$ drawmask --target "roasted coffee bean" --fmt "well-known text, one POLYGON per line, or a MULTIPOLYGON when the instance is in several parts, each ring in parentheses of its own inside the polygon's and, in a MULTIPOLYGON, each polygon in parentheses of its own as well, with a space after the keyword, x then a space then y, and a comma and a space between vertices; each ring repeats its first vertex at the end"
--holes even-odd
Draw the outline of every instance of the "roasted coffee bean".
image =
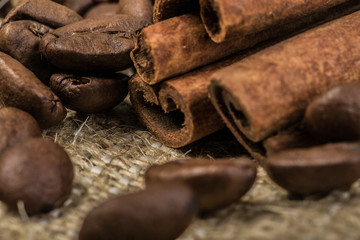
POLYGON ((124 14, 134 16, 145 20, 149 22, 152 22, 153 18, 153 6, 150 0, 120 0, 118 4, 118 8, 117 13, 122 14, 124 14))
POLYGON ((114 74, 100 77, 88 76, 78 76, 71 74, 53 74, 51 78, 50 85, 51 88, 54 92, 62 101, 65 106, 76 111, 91 113, 98 112, 110 109, 114 107, 124 100, 128 92, 127 83, 128 77, 122 74, 114 74))
POLYGON ((82 15, 88 11, 90 9, 98 4, 110 2, 116 2, 119 0, 63 0, 62 3, 62 4, 71 9, 77 12, 82 15))
POLYGON ((5 105, 19 108, 31 114, 38 122, 41 127, 45 128, 59 124, 66 116, 66 110, 63 106, 58 97, 47 87, 30 71, 15 59, 9 56, 4 53, 0 52, 0 94, 5 105))
POLYGON ((241 198, 252 186, 256 177, 256 165, 248 159, 244 158, 238 159, 219 159, 215 161, 207 159, 184 159, 166 163, 162 165, 156 165, 149 168, 145 174, 146 184, 150 184, 160 182, 165 182, 175 181, 182 182, 188 185, 194 192, 198 202, 199 208, 202 211, 210 211, 230 204, 241 198))
POLYGON ((355 143, 340 143, 318 146, 306 149, 297 149, 284 151, 269 157, 265 163, 265 168, 272 180, 292 194, 299 195, 308 195, 328 192, 335 189, 343 189, 347 188, 360 177, 360 142, 355 143))
POLYGON ((93 6, 96 4, 94 0, 64 0, 63 6, 64 5, 69 8, 73 10, 81 15, 82 15, 93 6))
POLYGON ((28 0, 22 2, 7 15, 0 29, 0 50, 8 54, 20 62, 31 71, 35 73, 36 76, 46 84, 48 84, 52 69, 50 65, 42 56, 40 52, 40 40, 44 34, 50 32, 54 28, 66 25, 73 22, 81 20, 83 18, 73 11, 65 7, 48 0, 28 0))
POLYGON ((18 20, 33 20, 53 28, 57 28, 63 26, 82 20, 82 17, 75 12, 68 8, 52 1, 48 0, 26 0, 23 1, 9 12, 4 20, 2 25, 6 24, 6 23, 18 20))
POLYGON ((41 42, 41 51, 52 64, 62 69, 77 71, 115 71, 123 69, 132 65, 130 57, 130 52, 134 47, 134 42, 136 38, 136 32, 148 24, 146 21, 140 20, 134 17, 125 15, 116 15, 112 16, 107 16, 97 19, 87 19, 59 28, 52 32, 45 35, 41 42))
POLYGON ((67 154, 62 147, 49 140, 38 138, 32 138, 13 145, 1 153, 0 158, 0 200, 6 203, 11 209, 16 209, 18 201, 23 201, 25 209, 28 214, 34 214, 42 212, 47 212, 62 205, 70 195, 72 187, 73 173, 73 166, 67 154))
POLYGON ((107 201, 90 212, 84 221, 78 240, 97 240, 101 239, 114 240, 172 240, 178 237, 188 226, 196 214, 196 203, 192 191, 185 185, 178 183, 167 183, 165 184, 155 184, 150 186, 146 189, 139 192, 127 195, 123 195, 107 201))
POLYGON ((321 95, 313 101, 311 103, 307 108, 304 120, 304 124, 308 132, 315 138, 324 141, 351 141, 360 139, 360 83, 355 83, 351 84, 346 84, 337 86, 325 93, 321 95))
POLYGON ((12 145, 18 142, 32 138, 41 137, 41 131, 38 124, 34 118, 29 114, 19 109, 11 107, 4 107, 0 109, 0 152, 1 152, 12 145))
POLYGON ((309 134, 305 131, 302 125, 297 124, 281 131, 280 131, 275 135, 268 138, 263 141, 263 145, 266 150, 266 156, 270 156, 282 151, 291 149, 302 148, 308 148, 316 145, 323 144, 322 142, 315 139, 309 134))
POLYGON ((117 11, 117 3, 101 3, 97 5, 96 5, 88 10, 85 14, 84 17, 85 19, 92 18, 97 18, 103 16, 115 15, 117 11))
POLYGON ((37 22, 32 21, 28 20, 21 20, 19 21, 10 22, 4 25, 0 29, 0 50, 6 53, 22 63, 26 67, 34 73, 40 80, 46 84, 48 83, 51 75, 51 68, 49 64, 41 56, 39 48, 40 42, 41 37, 46 33, 50 32, 51 28, 37 22))

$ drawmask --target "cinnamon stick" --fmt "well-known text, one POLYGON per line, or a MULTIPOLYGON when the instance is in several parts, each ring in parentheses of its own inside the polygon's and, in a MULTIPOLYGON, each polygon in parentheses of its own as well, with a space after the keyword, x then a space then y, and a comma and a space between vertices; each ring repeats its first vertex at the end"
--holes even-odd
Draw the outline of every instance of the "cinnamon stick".
POLYGON ((356 1, 348 0, 314 0, 310 1, 300 0, 259 0, 255 1, 249 0, 200 0, 200 7, 201 17, 204 23, 206 29, 213 41, 219 43, 232 38, 238 38, 251 33, 258 32, 273 26, 280 26, 286 24, 291 24, 304 17, 311 17, 315 14, 326 12, 330 9, 356 4, 356 1))
POLYGON ((209 88, 211 99, 217 110, 240 143, 249 142, 259 142, 275 132, 300 120, 306 107, 312 99, 333 86, 346 82, 360 82, 360 49, 358 44, 360 39, 360 29, 358 25, 360 21, 360 11, 333 21, 307 31, 250 56, 242 61, 220 71, 213 76, 209 88))
POLYGON ((196 13, 188 14, 168 19, 144 28, 139 35, 134 49, 131 54, 131 56, 138 73, 144 81, 150 84, 154 84, 163 80, 189 71, 201 66, 211 63, 228 56, 255 45, 266 40, 285 35, 319 24, 319 22, 330 20, 360 8, 360 2, 357 2, 335 8, 302 18, 292 23, 274 27, 244 36, 242 38, 234 39, 217 44, 212 41, 206 32, 200 18, 196 13))
POLYGON ((153 15, 153 22, 156 23, 163 20, 189 13, 200 10, 199 9, 199 1, 193 0, 155 0, 154 4, 153 15))
POLYGON ((149 85, 142 80, 139 75, 135 75, 129 82, 130 99, 141 121, 156 138, 166 146, 177 148, 187 145, 205 136, 215 132, 224 127, 224 124, 209 100, 207 87, 211 75, 216 71, 237 61, 244 57, 246 52, 235 57, 223 61, 166 81, 155 85, 149 85))

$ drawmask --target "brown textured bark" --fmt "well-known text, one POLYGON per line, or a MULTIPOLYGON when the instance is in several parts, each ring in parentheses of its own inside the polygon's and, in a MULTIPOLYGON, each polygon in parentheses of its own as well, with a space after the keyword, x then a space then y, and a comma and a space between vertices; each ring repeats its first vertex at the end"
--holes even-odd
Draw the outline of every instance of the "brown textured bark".
POLYGON ((348 3, 353 4, 357 1, 345 0, 314 0, 310 1, 306 0, 284 0, 280 1, 276 0, 259 0, 255 1, 249 0, 200 0, 201 12, 201 17, 208 33, 215 42, 223 42, 224 40, 238 37, 238 38, 251 33, 258 32, 273 26, 288 24, 306 16, 310 16, 317 13, 326 11, 330 8, 337 7, 348 3))
POLYGON ((143 29, 138 38, 135 49, 130 53, 138 73, 144 81, 150 84, 155 84, 167 78, 175 76, 182 73, 185 73, 193 69, 207 64, 229 55, 239 50, 249 47, 261 39, 256 36, 252 36, 245 38, 241 41, 234 44, 230 43, 221 44, 221 45, 215 43, 210 40, 197 14, 189 14, 178 17, 175 17, 152 25, 143 29))
POLYGON ((199 1, 191 0, 155 0, 154 4, 153 15, 153 21, 154 23, 167 19, 184 14, 193 12, 199 10, 199 1))
POLYGON ((201 66, 211 63, 264 41, 278 36, 282 36, 309 28, 321 22, 327 21, 354 11, 360 8, 360 2, 352 2, 347 4, 335 7, 297 20, 289 24, 280 25, 258 32, 250 34, 238 39, 234 39, 218 44, 213 42, 208 35, 198 15, 194 13, 168 19, 145 28, 139 34, 135 48, 131 53, 132 59, 137 70, 143 80, 150 84, 154 84, 168 78, 184 73, 201 66))
POLYGON ((356 12, 293 37, 257 53, 230 67, 218 72, 213 76, 209 89, 212 102, 240 143, 249 142, 258 142, 277 131, 301 119, 307 106, 313 98, 339 83, 360 81, 360 49, 358 45, 360 38, 360 30, 358 26, 360 19, 360 12, 356 12))
POLYGON ((166 146, 177 148, 185 146, 224 127, 225 126, 208 99, 206 87, 208 79, 202 77, 198 79, 191 76, 186 79, 177 79, 164 83, 159 86, 151 86, 143 82, 139 76, 135 75, 129 82, 130 95, 131 101, 138 115, 140 120, 155 137, 166 146))
POLYGON ((235 62, 244 57, 245 53, 240 55, 200 69, 164 82, 154 85, 148 85, 137 75, 131 79, 129 84, 130 98, 142 122, 155 137, 164 144, 168 146, 177 148, 182 147, 219 130, 225 126, 216 112, 208 97, 207 85, 208 85, 210 76, 216 71, 235 62))
POLYGON ((120 0, 118 4, 117 14, 122 14, 134 16, 140 18, 149 22, 150 23, 152 23, 152 18, 153 6, 150 0, 120 0))

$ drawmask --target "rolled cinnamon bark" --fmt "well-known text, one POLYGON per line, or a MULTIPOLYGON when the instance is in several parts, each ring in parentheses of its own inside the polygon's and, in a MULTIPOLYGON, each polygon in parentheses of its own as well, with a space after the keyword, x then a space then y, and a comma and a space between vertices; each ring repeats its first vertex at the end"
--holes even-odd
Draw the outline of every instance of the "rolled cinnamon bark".
POLYGON ((286 35, 315 25, 328 20, 333 19, 360 8, 360 2, 356 1, 340 7, 332 8, 307 17, 302 18, 292 23, 274 27, 244 36, 242 38, 234 39, 217 44, 212 41, 206 32, 200 18, 196 13, 188 14, 168 19, 152 25, 143 29, 139 35, 134 49, 131 54, 131 56, 137 71, 143 80, 150 84, 154 84, 168 78, 184 73, 201 66, 211 63, 264 41, 273 38, 286 35))
POLYGON ((199 1, 191 0, 155 0, 154 4, 153 15, 153 22, 156 23, 163 20, 189 13, 200 10, 199 9, 199 1))
POLYGON ((206 29, 213 41, 219 43, 229 39, 243 36, 251 33, 258 32, 273 26, 277 26, 287 24, 291 24, 301 18, 305 17, 309 17, 320 12, 327 12, 329 8, 340 7, 343 5, 351 5, 357 1, 347 0, 315 0, 311 1, 299 0, 284 0, 280 1, 274 0, 259 0, 255 1, 249 0, 200 0, 200 7, 201 17, 204 23, 206 29))
POLYGON ((140 18, 149 22, 152 23, 152 18, 153 6, 150 0, 120 0, 118 3, 118 7, 117 12, 118 14, 122 14, 134 16, 140 18))
POLYGON ((216 108, 240 143, 247 142, 259 142, 275 132, 300 120, 306 107, 312 99, 333 86, 346 82, 360 82, 360 49, 359 45, 360 35, 360 29, 358 25, 360 21, 360 11, 325 24, 295 36, 255 54, 233 65, 218 72, 212 77, 209 89, 211 99, 216 108))
POLYGON ((138 75, 135 75, 129 82, 130 99, 138 115, 140 120, 155 137, 166 146, 177 148, 185 146, 203 137, 219 130, 224 127, 224 124, 207 98, 206 81, 204 77, 197 81, 196 78, 191 76, 183 80, 176 80, 165 82, 159 86, 152 86, 144 83, 138 75), (193 84, 194 79, 196 82, 193 84))
POLYGON ((179 17, 175 17, 152 25, 143 29, 138 37, 136 45, 134 49, 131 53, 131 57, 139 74, 143 80, 149 84, 155 84, 167 78, 175 76, 182 73, 185 73, 197 67, 202 66, 229 55, 239 50, 244 49, 266 38, 261 36, 251 36, 235 43, 216 44, 209 39, 198 14, 187 14, 179 17))
POLYGON ((219 130, 225 126, 209 100, 207 87, 209 83, 210 76, 216 71, 225 67, 241 59, 249 53, 242 53, 237 56, 233 57, 186 74, 163 82, 155 85, 150 85, 144 82, 139 75, 135 75, 129 82, 130 99, 138 115, 140 120, 157 139, 165 145, 171 147, 178 148, 189 144, 219 130))

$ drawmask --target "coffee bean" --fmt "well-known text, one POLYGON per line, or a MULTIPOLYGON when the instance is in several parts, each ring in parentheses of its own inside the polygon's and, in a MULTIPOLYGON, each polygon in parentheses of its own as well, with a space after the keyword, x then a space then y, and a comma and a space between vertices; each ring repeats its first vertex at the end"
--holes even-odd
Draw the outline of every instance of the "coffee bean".
POLYGON ((153 6, 150 0, 122 0, 118 2, 118 6, 117 13, 122 14, 130 15, 139 18, 143 19, 151 23, 152 23, 153 17, 153 6))
POLYGON ((12 209, 16 209, 18 201, 23 201, 27 213, 31 215, 42 212, 47 212, 62 205, 71 193, 73 176, 73 166, 67 154, 63 148, 51 141, 40 138, 36 138, 26 140, 12 146, 4 151, 0 156, 0 200, 4 202, 12 209))
POLYGON ((33 20, 52 28, 57 28, 63 26, 82 20, 82 17, 72 10, 66 7, 52 1, 48 0, 27 0, 23 1, 9 12, 3 22, 2 25, 21 19, 25 20, 33 20))
POLYGON ((305 114, 304 124, 308 132, 315 138, 324 141, 351 141, 360 139, 360 83, 355 83, 353 84, 346 84, 337 86, 315 99, 308 107, 305 114))
POLYGON ((97 3, 93 0, 64 0, 62 4, 69 8, 82 15, 89 9, 97 3))
POLYGON ((97 240, 101 239, 114 240, 171 240, 177 238, 188 226, 196 214, 195 200, 191 190, 187 186, 177 183, 169 183, 165 184, 155 184, 150 186, 146 189, 135 193, 119 196, 104 203, 90 212, 84 221, 78 240, 97 240))
POLYGON ((41 56, 39 48, 40 42, 41 37, 46 33, 50 32, 51 28, 37 22, 32 21, 28 20, 21 20, 19 21, 10 22, 4 25, 0 29, 0 50, 6 53, 14 58, 20 62, 37 76, 40 80, 46 84, 48 83, 51 75, 51 68, 49 64, 41 56))
POLYGON ((8 54, 20 62, 31 71, 35 73, 36 76, 46 84, 48 84, 52 69, 45 59, 41 56, 40 49, 40 40, 44 34, 50 32, 54 28, 66 25, 73 22, 81 20, 83 18, 73 11, 65 7, 48 0, 28 0, 22 2, 9 12, 0 28, 0 50, 8 54))
POLYGON ((315 139, 308 133, 306 132, 301 124, 297 124, 286 129, 280 131, 275 135, 268 138, 263 141, 263 145, 266 150, 266 155, 269 156, 285 150, 300 148, 308 148, 316 145, 323 144, 322 142, 315 139))
POLYGON ((70 74, 53 74, 50 81, 50 86, 56 95, 61 99, 65 106, 76 111, 89 113, 98 112, 113 108, 122 101, 123 101, 126 96, 128 91, 127 84, 128 77, 121 74, 115 74, 97 77, 91 76, 78 76, 70 74))
POLYGON ((249 191, 255 180, 256 174, 256 165, 246 158, 234 159, 219 159, 215 161, 206 159, 195 159, 184 159, 166 163, 162 165, 156 165, 149 168, 145 174, 146 184, 161 182, 165 183, 175 181, 182 182, 188 185, 193 190, 198 201, 199 207, 201 211, 210 211, 230 204, 241 198, 245 193, 249 191))
POLYGON ((40 126, 45 128, 59 124, 66 116, 66 110, 63 106, 58 97, 35 76, 35 75, 16 60, 4 53, 0 52, 0 94, 5 105, 19 108, 31 114, 38 122, 40 126))
POLYGON ((0 109, 0 152, 1 152, 12 145, 18 142, 32 138, 41 137, 41 132, 37 122, 31 115, 19 109, 11 107, 4 107, 0 109))
POLYGON ((49 62, 58 67, 65 70, 82 71, 117 71, 133 65, 130 56, 130 51, 134 48, 134 44, 136 39, 136 32, 148 24, 146 21, 140 20, 134 17, 125 15, 114 15, 112 16, 106 16, 96 19, 87 19, 59 28, 52 32, 47 34, 42 38, 40 46, 42 52, 49 62))
POLYGON ((340 189, 347 188, 360 177, 360 143, 340 143, 317 146, 306 149, 296 149, 284 151, 269 157, 265 162, 265 168, 272 180, 292 194, 301 195, 308 195, 328 192, 335 189, 340 189))
POLYGON ((117 3, 101 3, 91 8, 85 13, 84 17, 85 19, 92 18, 97 18, 103 16, 115 15, 117 11, 117 3))
POLYGON ((87 11, 98 4, 112 2, 119 2, 116 0, 62 0, 62 4, 71 9, 77 12, 82 15, 87 11))

